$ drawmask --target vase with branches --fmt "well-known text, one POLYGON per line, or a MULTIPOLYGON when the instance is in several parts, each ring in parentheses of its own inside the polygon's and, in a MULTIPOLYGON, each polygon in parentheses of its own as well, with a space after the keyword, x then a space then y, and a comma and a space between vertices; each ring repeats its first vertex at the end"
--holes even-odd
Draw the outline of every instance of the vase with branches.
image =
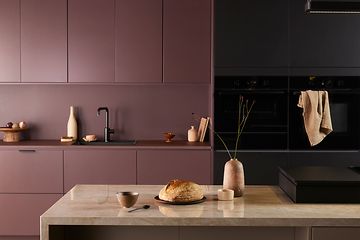
POLYGON ((244 170, 241 162, 237 158, 237 153, 241 134, 242 134, 247 121, 251 111, 256 101, 249 102, 249 100, 244 98, 243 96, 239 96, 237 128, 235 148, 232 156, 227 145, 219 133, 210 128, 219 139, 224 146, 229 156, 230 160, 226 162, 224 167, 223 188, 230 189, 234 190, 234 197, 240 197, 244 194, 245 188, 244 170))

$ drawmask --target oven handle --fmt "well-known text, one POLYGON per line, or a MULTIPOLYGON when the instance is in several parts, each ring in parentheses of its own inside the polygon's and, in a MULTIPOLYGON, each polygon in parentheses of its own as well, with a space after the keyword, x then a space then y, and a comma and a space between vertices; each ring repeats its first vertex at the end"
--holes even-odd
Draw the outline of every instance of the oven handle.
POLYGON ((256 90, 257 91, 251 90, 240 90, 242 91, 236 90, 224 90, 222 91, 216 91, 216 93, 220 95, 223 94, 232 94, 236 93, 241 94, 245 93, 248 94, 267 94, 271 95, 276 94, 285 94, 288 92, 286 91, 270 91, 266 90, 262 91, 256 90))
MULTIPOLYGON (((347 94, 358 94, 360 93, 359 91, 355 91, 352 89, 330 89, 325 91, 329 91, 328 92, 328 93, 332 93, 347 94)), ((302 92, 299 90, 295 90, 297 91, 292 91, 292 94, 294 95, 298 95, 302 92)), ((316 91, 324 91, 324 90, 313 90, 316 91)), ((307 90, 302 90, 305 91, 307 90)))

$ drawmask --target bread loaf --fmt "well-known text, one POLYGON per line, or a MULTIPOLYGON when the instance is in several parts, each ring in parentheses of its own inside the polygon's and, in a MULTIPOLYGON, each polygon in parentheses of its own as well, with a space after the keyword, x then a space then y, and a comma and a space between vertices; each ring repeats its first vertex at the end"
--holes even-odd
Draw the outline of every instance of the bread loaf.
POLYGON ((159 194, 159 198, 162 200, 173 202, 190 202, 199 200, 203 198, 203 190, 199 185, 195 183, 190 181, 181 180, 175 179, 177 180, 171 180, 167 185, 162 188, 159 194))

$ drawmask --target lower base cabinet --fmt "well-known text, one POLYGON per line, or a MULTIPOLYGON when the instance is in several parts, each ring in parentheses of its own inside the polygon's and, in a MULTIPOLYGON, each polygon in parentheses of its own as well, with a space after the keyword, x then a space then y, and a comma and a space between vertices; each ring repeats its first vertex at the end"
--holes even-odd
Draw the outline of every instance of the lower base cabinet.
POLYGON ((72 150, 64 151, 64 191, 65 193, 77 184, 136 184, 136 150, 123 150, 109 149, 103 150, 85 149, 83 150, 72 150))
POLYGON ((211 184, 212 180, 211 171, 211 150, 141 150, 137 152, 137 184, 156 184, 165 185, 169 180, 176 179, 181 179, 190 180, 200 184, 211 184))
MULTIPOLYGON (((0 194, 0 211, 1 215, 0 220, 0 240, 5 238, 4 236, 39 236, 40 224, 40 216, 59 199, 64 195, 61 194, 0 194)), ((7 239, 13 239, 12 237, 7 239)), ((30 238, 32 237, 25 237, 30 238)))

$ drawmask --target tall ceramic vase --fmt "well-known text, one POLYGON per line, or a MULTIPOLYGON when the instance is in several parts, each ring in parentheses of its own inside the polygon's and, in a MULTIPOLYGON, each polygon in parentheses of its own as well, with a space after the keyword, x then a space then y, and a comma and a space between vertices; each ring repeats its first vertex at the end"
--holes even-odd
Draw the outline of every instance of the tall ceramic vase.
POLYGON ((234 190, 234 195, 235 197, 239 197, 243 196, 245 189, 245 183, 243 165, 241 162, 236 159, 230 159, 230 160, 226 162, 224 169, 223 188, 230 189, 234 190))
POLYGON ((68 121, 67 126, 67 136, 73 138, 73 140, 77 140, 77 123, 75 115, 74 108, 73 106, 70 106, 70 112, 68 121))

